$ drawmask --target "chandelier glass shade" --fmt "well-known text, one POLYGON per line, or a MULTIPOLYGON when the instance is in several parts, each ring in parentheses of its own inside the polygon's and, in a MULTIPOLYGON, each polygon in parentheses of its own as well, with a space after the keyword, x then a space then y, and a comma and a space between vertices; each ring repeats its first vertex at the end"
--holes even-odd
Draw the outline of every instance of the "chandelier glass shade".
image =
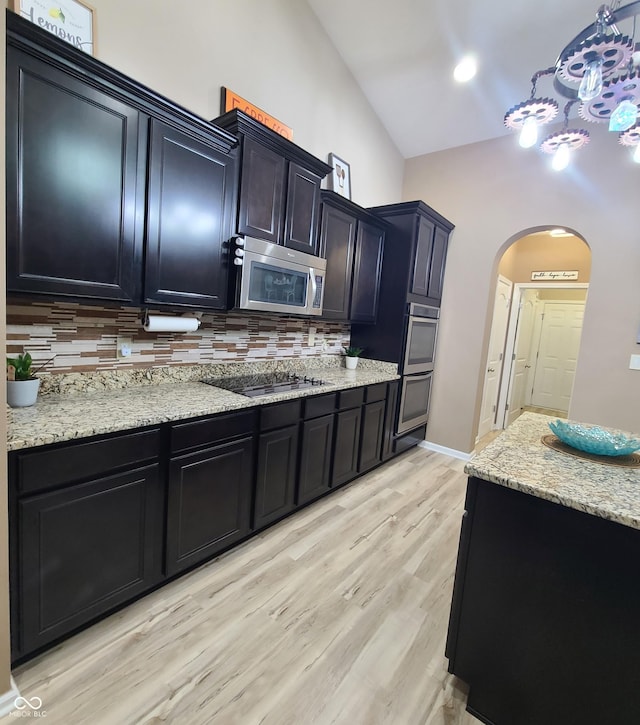
POLYGON ((560 53, 554 66, 535 72, 531 79, 532 90, 529 99, 510 108, 504 116, 504 126, 520 133, 520 146, 527 148, 536 145, 540 128, 555 119, 559 111, 559 103, 552 97, 537 96, 537 83, 543 77, 552 77, 554 93, 564 99, 564 124, 562 130, 543 139, 540 145, 542 151, 553 155, 553 169, 565 168, 573 151, 583 148, 589 141, 589 132, 582 128, 569 128, 569 114, 573 105, 578 104, 578 117, 589 123, 607 123, 609 130, 619 134, 619 144, 632 148, 634 160, 640 161, 640 43, 634 42, 636 21, 640 11, 640 0, 636 0, 622 7, 603 5, 597 10, 595 22, 580 32, 560 53), (629 34, 623 34, 619 28, 623 22, 631 26, 629 34))

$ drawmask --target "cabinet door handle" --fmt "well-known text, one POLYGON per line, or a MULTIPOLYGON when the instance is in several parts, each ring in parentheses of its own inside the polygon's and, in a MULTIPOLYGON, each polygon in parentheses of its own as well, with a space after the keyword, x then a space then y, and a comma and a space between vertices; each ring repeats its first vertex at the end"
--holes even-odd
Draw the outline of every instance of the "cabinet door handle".
POLYGON ((495 372, 495 369, 494 369, 490 367, 491 368, 488 368, 487 372, 491 372, 489 373, 495 372))

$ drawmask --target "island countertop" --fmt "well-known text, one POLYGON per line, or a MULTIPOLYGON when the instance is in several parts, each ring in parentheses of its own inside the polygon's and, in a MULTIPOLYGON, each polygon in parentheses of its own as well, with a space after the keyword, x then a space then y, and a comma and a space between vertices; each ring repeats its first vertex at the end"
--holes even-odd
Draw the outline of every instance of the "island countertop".
POLYGON ((325 380, 325 385, 252 398, 202 383, 197 380, 188 380, 149 385, 134 385, 120 389, 92 392, 82 392, 72 395, 49 394, 40 397, 33 407, 11 409, 8 428, 7 449, 12 451, 157 424, 264 405, 271 403, 389 381, 398 378, 395 366, 383 363, 376 367, 361 367, 353 371, 338 367, 307 368, 305 374, 325 380))
POLYGON ((631 468, 590 461, 550 449, 541 442, 542 436, 551 433, 548 423, 556 418, 534 413, 524 413, 508 428, 484 449, 474 456, 465 466, 465 472, 470 475, 633 528, 640 529, 640 468, 631 468))

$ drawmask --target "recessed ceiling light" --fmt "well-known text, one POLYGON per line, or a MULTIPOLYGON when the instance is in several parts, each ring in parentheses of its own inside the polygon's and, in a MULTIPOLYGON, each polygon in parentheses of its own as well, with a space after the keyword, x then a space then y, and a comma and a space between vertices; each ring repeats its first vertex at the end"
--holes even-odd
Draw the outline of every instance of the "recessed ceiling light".
POLYGON ((477 69, 477 63, 474 56, 469 55, 466 56, 458 63, 453 72, 455 80, 459 82, 466 82, 472 79, 476 75, 477 69))

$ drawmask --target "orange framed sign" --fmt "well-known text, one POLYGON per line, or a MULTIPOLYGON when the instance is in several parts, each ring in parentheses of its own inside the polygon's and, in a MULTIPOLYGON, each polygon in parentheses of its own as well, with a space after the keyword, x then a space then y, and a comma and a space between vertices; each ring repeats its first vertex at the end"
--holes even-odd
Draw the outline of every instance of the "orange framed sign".
POLYGON ((293 130, 274 117, 227 88, 222 87, 222 114, 235 109, 239 110, 291 141, 293 141, 293 130))

